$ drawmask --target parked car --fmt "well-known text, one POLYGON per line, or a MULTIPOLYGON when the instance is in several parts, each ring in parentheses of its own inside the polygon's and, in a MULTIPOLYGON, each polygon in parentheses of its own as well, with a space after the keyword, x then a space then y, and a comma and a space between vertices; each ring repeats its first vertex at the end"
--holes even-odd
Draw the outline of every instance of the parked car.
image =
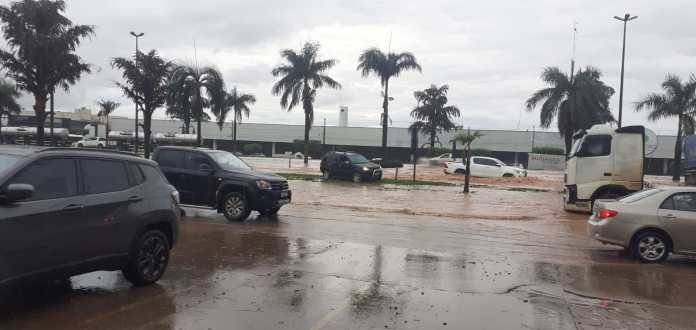
POLYGON ((692 187, 666 187, 643 190, 617 200, 596 200, 593 207, 593 213, 588 222, 588 233, 594 238, 603 243, 621 246, 627 249, 639 260, 646 263, 662 262, 672 253, 696 255, 696 249, 696 188, 692 187))
POLYGON ((323 156, 320 165, 320 169, 325 179, 338 178, 352 179, 354 182, 359 183, 363 181, 377 181, 381 180, 383 173, 382 167, 375 163, 371 162, 366 158, 358 153, 350 152, 329 152, 323 156))
POLYGON ((166 180, 154 162, 116 152, 82 150, 71 148, 45 148, 0 146, 0 241, 2 245, 0 252, 0 285, 23 279, 49 278, 63 278, 99 270, 121 270, 126 279, 137 285, 146 285, 158 281, 167 268, 170 250, 177 241, 180 212, 178 205, 178 193, 166 180))
POLYGON ((83 139, 75 142, 73 144, 74 147, 83 148, 103 148, 107 146, 107 142, 105 138, 97 137, 84 137, 83 139))
MULTIPOLYGON (((495 158, 474 156, 475 157, 471 157, 471 175, 477 177, 527 177, 527 171, 523 168, 516 167, 507 165, 501 161, 495 158)), ((444 168, 444 174, 466 174, 466 164, 464 163, 446 162, 444 168)))
POLYGON ((152 159, 157 162, 169 181, 180 193, 182 204, 212 208, 223 214, 230 221, 244 221, 252 211, 257 211, 264 216, 271 216, 277 214, 281 207, 291 202, 292 194, 286 179, 276 175, 258 172, 254 170, 250 166, 230 152, 200 148, 165 146, 155 149, 152 159))
POLYGON ((442 166, 448 162, 455 162, 455 159, 451 153, 446 153, 436 157, 430 158, 428 161, 429 165, 442 166))

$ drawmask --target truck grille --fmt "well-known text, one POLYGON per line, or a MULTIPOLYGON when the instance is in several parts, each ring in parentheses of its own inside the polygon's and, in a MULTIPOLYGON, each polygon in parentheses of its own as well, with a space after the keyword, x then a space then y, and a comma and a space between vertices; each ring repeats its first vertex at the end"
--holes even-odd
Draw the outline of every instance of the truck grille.
POLYGON ((284 182, 275 182, 271 183, 272 189, 275 190, 282 191, 287 190, 289 189, 289 185, 287 181, 282 181, 284 182))

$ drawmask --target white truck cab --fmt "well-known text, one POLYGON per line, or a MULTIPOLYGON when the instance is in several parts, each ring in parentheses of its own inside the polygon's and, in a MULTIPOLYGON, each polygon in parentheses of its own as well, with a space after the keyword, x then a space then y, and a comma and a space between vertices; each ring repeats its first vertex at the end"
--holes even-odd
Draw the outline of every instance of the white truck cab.
POLYGON ((596 125, 588 130, 581 131, 574 136, 575 141, 566 164, 564 196, 564 209, 569 211, 592 212, 593 202, 597 199, 614 199, 642 189, 643 183, 645 127, 641 126, 629 126, 617 129, 604 125, 596 125))

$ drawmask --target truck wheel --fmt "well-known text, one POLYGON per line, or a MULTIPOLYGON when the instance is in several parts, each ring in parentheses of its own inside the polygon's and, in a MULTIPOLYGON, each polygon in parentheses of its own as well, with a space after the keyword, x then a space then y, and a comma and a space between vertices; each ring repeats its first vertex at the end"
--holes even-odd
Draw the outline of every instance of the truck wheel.
POLYGON ((260 215, 265 216, 263 217, 268 217, 276 215, 280 209, 280 207, 276 207, 268 209, 264 210, 261 210, 259 211, 260 215))
POLYGON ((248 217, 251 211, 248 206, 247 200, 244 194, 239 192, 231 192, 224 197, 222 201, 222 212, 229 222, 236 222, 243 221, 248 217))
POLYGON ((659 263, 664 261, 669 256, 671 249, 669 241, 665 236, 658 232, 654 231, 647 231, 637 235, 633 240, 631 245, 631 249, 636 258, 637 258, 644 263, 659 263))
POLYGON ((165 234, 158 230, 151 230, 144 233, 133 248, 130 254, 128 265, 122 271, 125 278, 136 286, 142 286, 151 284, 159 280, 164 273, 168 265, 170 249, 170 244, 165 234))

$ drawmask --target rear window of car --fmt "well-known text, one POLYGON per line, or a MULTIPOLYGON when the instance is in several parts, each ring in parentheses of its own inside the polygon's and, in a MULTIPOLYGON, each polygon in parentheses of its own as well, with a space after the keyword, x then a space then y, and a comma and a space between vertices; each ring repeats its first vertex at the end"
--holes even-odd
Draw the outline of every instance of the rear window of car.
POLYGON ((128 175, 123 162, 119 161, 88 159, 80 159, 85 192, 88 194, 97 194, 111 192, 121 191, 129 188, 129 184, 128 175))
POLYGON ((135 186, 141 184, 146 181, 145 180, 144 176, 140 169, 136 164, 132 163, 128 163, 127 165, 129 173, 131 177, 131 185, 135 186))
POLYGON ((141 165, 139 166, 143 173, 147 181, 163 181, 168 182, 166 178, 159 168, 147 165, 141 165))
POLYGON ((619 201, 626 203, 633 203, 654 195, 660 192, 662 190, 658 189, 648 189, 640 191, 639 191, 619 199, 619 201))
POLYGON ((0 154, 0 175, 9 170, 14 164, 18 162, 20 158, 19 156, 3 154, 0 154))

